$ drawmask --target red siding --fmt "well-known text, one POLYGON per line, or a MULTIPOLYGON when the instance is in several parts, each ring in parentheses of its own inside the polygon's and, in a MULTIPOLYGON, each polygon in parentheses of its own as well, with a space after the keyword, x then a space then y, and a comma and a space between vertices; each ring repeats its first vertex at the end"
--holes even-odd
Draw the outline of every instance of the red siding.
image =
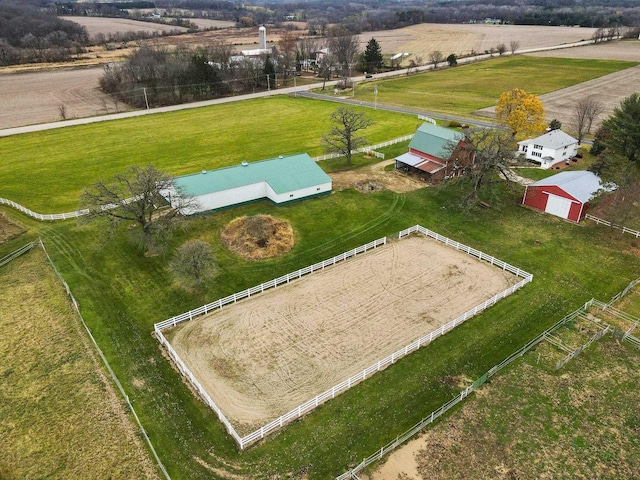
POLYGON ((577 202, 575 198, 557 186, 529 186, 526 190, 525 196, 523 200, 523 204, 542 211, 546 211, 547 200, 549 196, 548 193, 572 200, 572 204, 569 213, 568 219, 577 222, 584 217, 586 210, 581 203, 577 202))

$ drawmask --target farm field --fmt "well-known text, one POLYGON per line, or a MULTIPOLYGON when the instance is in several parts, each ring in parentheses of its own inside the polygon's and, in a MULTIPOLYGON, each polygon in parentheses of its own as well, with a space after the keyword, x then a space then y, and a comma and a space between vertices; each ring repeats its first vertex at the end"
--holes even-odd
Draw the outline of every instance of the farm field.
MULTIPOLYGON (((324 154, 320 138, 330 129, 330 116, 337 106, 327 102, 293 97, 278 96, 242 102, 235 102, 194 109, 40 132, 31 134, 0 138, 3 161, 0 165, 0 175, 5 180, 0 187, 0 196, 17 202, 39 213, 54 213, 76 210, 82 188, 122 171, 131 165, 151 163, 175 176, 237 164, 244 159, 252 161, 305 152, 313 156, 324 154), (92 140, 78 142, 79 138, 92 140)), ((390 112, 366 110, 376 123, 365 133, 370 142, 374 143, 413 133, 420 123, 415 117, 390 112)))
POLYGON ((62 19, 74 22, 86 28, 90 37, 95 37, 95 35, 101 33, 105 35, 113 34, 123 32, 144 32, 149 33, 178 32, 186 32, 188 28, 164 24, 120 18, 95 17, 81 16, 63 16, 62 19))
POLYGON ((439 50, 444 54, 445 58, 451 53, 461 56, 469 55, 472 51, 483 53, 503 43, 509 48, 511 41, 519 41, 518 51, 573 43, 590 39, 596 29, 590 28, 512 25, 470 24, 420 24, 393 30, 364 32, 359 35, 362 49, 371 38, 376 38, 384 53, 391 54, 406 52, 412 55, 406 59, 414 59, 420 56, 426 64, 432 51, 439 50))
POLYGON ((175 350, 242 436, 309 400, 470 310, 519 281, 517 276, 421 235, 396 241, 288 284, 171 329, 166 336, 175 350))
MULTIPOLYGON (((102 64, 122 60, 130 49, 120 49, 113 51, 94 49, 72 64, 55 65, 56 69, 74 66, 100 66, 87 72, 80 70, 70 70, 60 77, 52 76, 53 71, 38 71, 33 78, 28 78, 27 89, 22 82, 22 77, 9 75, 10 72, 40 70, 41 65, 0 68, 0 98, 4 101, 11 99, 13 108, 0 111, 0 129, 33 124, 56 121, 60 119, 59 106, 64 103, 70 116, 82 117, 105 114, 103 95, 95 91, 102 72, 102 64), (68 93, 70 83, 75 90, 73 94, 68 93), (10 97, 3 92, 11 92, 10 97), (30 106, 39 105, 37 109, 30 106)), ((384 32, 364 32, 360 37, 364 45, 373 35, 380 41, 384 53, 406 51, 422 57, 424 61, 428 61, 428 54, 436 48, 434 42, 438 42, 438 49, 447 54, 460 48, 462 53, 467 53, 474 49, 481 52, 505 40, 505 35, 515 35, 520 42, 521 49, 562 44, 591 37, 592 29, 487 25, 445 25, 425 24, 384 32), (429 36, 430 40, 426 41, 424 36, 429 36), (442 43, 445 38, 450 43, 442 43)), ((218 40, 224 40, 235 45, 237 49, 255 47, 257 40, 257 28, 251 29, 226 29, 152 39, 160 45, 185 45, 196 46, 207 45, 218 40)), ((117 30, 126 27, 117 19, 80 17, 89 21, 97 22, 97 30, 109 29, 113 24, 117 30)), ((269 28, 268 40, 271 44, 278 39, 281 31, 269 28)), ((591 58, 608 58, 596 47, 591 58)), ((113 102, 107 101, 107 107, 110 112, 116 111, 113 102)), ((155 24, 139 22, 152 29, 155 24)))
POLYGON ((578 357, 554 373, 539 363, 538 349, 531 350, 515 367, 495 377, 454 413, 399 449, 369 474, 361 474, 360 478, 371 480, 398 478, 405 480, 418 480, 438 478, 457 479, 569 478, 638 478, 636 466, 640 460, 640 447, 637 433, 640 417, 637 408, 640 396, 637 386, 640 381, 640 352, 627 344, 622 344, 607 336, 589 347, 578 357))
POLYGON ((1 478, 70 478, 155 479, 159 478, 137 433, 137 429, 114 388, 68 301, 63 288, 40 249, 36 249, 0 268, 0 327, 2 331, 0 338, 0 373, 3 379, 0 385, 0 474, 1 478))
POLYGON ((112 98, 99 90, 98 82, 103 73, 103 67, 94 67, 79 69, 58 69, 54 71, 0 74, 0 97, 6 108, 0 109, 0 128, 10 128, 18 126, 62 120, 60 108, 64 106, 67 118, 94 116, 128 110, 127 106, 121 103, 116 106, 112 98))
MULTIPOLYGON (((374 99, 374 87, 378 89, 377 100, 380 104, 391 105, 442 113, 451 113, 469 117, 478 110, 495 104, 501 93, 514 88, 520 88, 530 93, 541 95, 553 92, 616 72, 625 71, 635 66, 636 62, 596 60, 587 63, 578 59, 564 59, 518 56, 502 57, 433 72, 389 80, 360 83, 356 88, 355 97, 373 103, 374 99), (554 71, 554 76, 542 76, 538 73, 545 70, 554 71)), ((626 78, 633 78, 633 73, 626 78)))

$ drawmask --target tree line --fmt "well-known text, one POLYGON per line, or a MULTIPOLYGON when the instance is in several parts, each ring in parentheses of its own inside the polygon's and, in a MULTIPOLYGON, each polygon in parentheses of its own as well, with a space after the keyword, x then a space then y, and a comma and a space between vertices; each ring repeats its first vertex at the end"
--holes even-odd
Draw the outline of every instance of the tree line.
POLYGON ((20 63, 63 61, 70 59, 72 55, 82 52, 88 42, 88 35, 85 28, 75 23, 58 18, 55 14, 49 11, 37 9, 27 4, 0 2, 0 65, 8 65, 20 63))

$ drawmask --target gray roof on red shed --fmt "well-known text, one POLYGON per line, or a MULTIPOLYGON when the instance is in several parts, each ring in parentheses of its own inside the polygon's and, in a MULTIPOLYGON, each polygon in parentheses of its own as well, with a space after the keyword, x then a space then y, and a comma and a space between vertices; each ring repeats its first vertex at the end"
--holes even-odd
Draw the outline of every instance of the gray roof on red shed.
POLYGON ((600 178, 592 172, 588 171, 565 171, 530 184, 530 187, 557 186, 581 202, 584 203, 588 202, 600 189, 604 188, 600 178))

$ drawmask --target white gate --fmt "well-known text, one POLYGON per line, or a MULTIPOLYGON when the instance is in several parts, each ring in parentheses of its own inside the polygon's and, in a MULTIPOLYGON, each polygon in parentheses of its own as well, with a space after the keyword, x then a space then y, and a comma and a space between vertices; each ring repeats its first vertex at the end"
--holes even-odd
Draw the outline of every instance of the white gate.
POLYGON ((545 211, 545 212, 559 217, 564 219, 568 219, 571 206, 572 203, 571 200, 558 196, 549 193, 545 211))

